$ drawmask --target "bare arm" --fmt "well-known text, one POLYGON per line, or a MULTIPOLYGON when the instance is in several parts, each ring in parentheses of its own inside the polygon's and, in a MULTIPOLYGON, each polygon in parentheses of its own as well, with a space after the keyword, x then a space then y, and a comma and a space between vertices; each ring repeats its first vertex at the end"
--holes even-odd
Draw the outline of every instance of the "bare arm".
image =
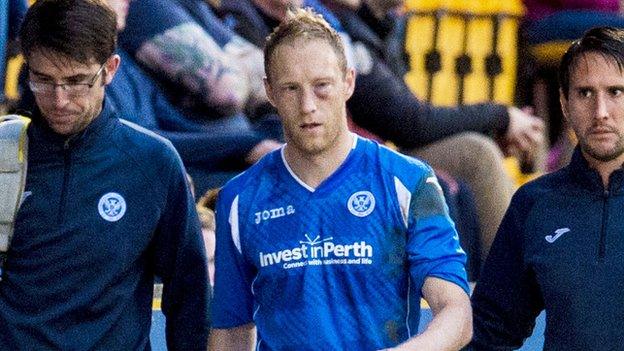
POLYGON ((391 349, 395 351, 420 350, 434 351, 458 350, 469 342, 472 336, 472 313, 469 298, 465 291, 455 284, 435 277, 428 277, 425 281, 422 290, 424 298, 429 304, 432 310, 434 317, 424 332, 391 349))
POLYGON ((241 326, 227 329, 212 329, 209 339, 209 346, 208 350, 217 351, 250 351, 254 349, 255 343, 255 326, 252 322, 241 326))

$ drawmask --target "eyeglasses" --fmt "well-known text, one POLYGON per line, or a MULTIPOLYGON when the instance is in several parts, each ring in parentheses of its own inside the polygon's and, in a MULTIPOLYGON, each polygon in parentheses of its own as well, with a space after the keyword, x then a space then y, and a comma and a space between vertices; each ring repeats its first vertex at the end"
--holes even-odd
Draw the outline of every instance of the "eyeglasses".
POLYGON ((90 79, 88 83, 55 83, 45 82, 29 81, 28 85, 33 93, 48 96, 54 95, 57 86, 65 93, 70 96, 81 96, 86 95, 93 86, 94 86, 97 79, 103 71, 106 64, 105 61, 100 67, 93 77, 90 79))

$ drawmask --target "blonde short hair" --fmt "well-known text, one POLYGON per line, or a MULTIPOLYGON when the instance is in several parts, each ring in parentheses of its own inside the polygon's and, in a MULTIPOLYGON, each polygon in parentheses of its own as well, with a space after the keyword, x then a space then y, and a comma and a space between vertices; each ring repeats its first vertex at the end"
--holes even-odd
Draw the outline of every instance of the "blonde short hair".
POLYGON ((324 40, 333 48, 336 55, 337 55, 341 70, 346 73, 347 69, 347 61, 343 41, 339 34, 328 23, 321 15, 316 13, 311 8, 301 9, 289 10, 285 20, 277 27, 273 31, 267 38, 264 49, 264 66, 266 75, 270 80, 270 70, 274 52, 279 45, 292 42, 300 38, 308 40, 324 40))

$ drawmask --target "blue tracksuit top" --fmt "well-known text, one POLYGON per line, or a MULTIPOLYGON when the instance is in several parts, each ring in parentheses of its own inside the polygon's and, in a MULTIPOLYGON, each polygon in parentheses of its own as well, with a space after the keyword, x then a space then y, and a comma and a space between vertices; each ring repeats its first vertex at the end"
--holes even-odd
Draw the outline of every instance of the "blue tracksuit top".
POLYGON ((475 350, 511 350, 519 347, 532 331, 535 319, 541 310, 546 310, 545 350, 621 350, 624 346, 624 297, 624 215, 624 170, 620 169, 611 174, 608 189, 603 187, 599 174, 589 166, 577 147, 570 165, 559 171, 542 177, 522 187, 515 195, 501 225, 472 298, 474 313, 474 339, 471 347, 475 350))
POLYGON ((154 274, 161 276, 164 285, 162 309, 166 317, 168 350, 205 350, 209 325, 208 308, 210 295, 204 247, 197 216, 179 156, 168 141, 135 125, 119 120, 106 102, 103 111, 84 131, 68 139, 54 133, 35 115, 29 131, 29 161, 25 195, 16 222, 14 236, 5 267, 4 279, 0 284, 0 350, 30 349, 35 350, 150 350, 149 340, 154 274))
POLYGON ((433 276, 449 281, 467 290, 465 259, 453 224, 448 215, 441 190, 431 169, 420 161, 399 154, 364 138, 354 137, 354 145, 348 157, 337 170, 314 189, 302 182, 290 169, 283 155, 283 148, 269 154, 243 174, 232 180, 221 190, 217 206, 217 234, 215 266, 215 297, 213 303, 213 328, 230 328, 254 322, 258 329, 257 350, 376 350, 394 346, 414 335, 418 329, 421 289, 426 277, 433 276))

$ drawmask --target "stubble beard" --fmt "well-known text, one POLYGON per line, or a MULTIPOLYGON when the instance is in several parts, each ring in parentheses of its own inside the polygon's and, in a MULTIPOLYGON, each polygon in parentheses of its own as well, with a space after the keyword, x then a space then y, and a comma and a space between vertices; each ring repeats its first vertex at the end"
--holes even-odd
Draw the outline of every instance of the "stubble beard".
POLYGON ((326 130, 322 135, 316 138, 309 138, 305 137, 301 134, 297 135, 299 133, 291 133, 289 142, 304 154, 308 156, 319 156, 326 152, 336 145, 338 144, 339 132, 336 128, 330 130, 326 130))
POLYGON ((616 142, 614 146, 607 150, 601 150, 598 148, 592 146, 590 142, 588 142, 587 138, 580 139, 579 141, 581 148, 586 154, 599 161, 604 162, 608 162, 612 161, 616 159, 624 154, 624 139, 622 135, 617 131, 613 131, 618 137, 616 142))

